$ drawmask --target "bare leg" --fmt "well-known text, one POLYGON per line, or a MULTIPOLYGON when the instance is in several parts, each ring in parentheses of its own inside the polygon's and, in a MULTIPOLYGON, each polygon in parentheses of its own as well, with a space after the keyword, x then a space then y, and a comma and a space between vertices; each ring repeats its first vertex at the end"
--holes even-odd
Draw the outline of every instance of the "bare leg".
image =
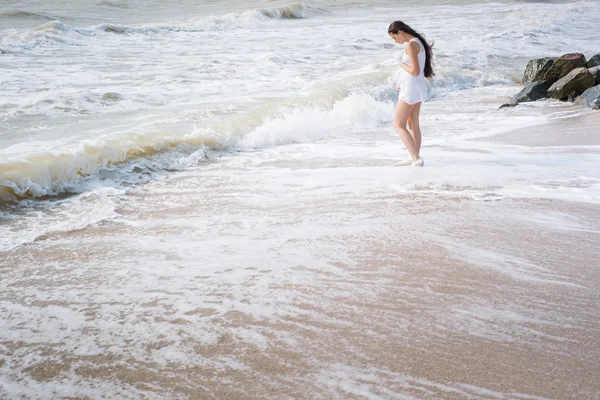
POLYGON ((418 155, 420 153, 422 138, 419 119, 420 119, 420 114, 421 102, 415 104, 410 115, 408 119, 409 125, 409 129, 414 142, 418 155))
POLYGON ((417 161, 419 158, 419 153, 415 145, 414 139, 410 132, 406 129, 408 118, 416 105, 410 105, 401 100, 398 103, 395 114, 394 123, 394 129, 399 133, 400 138, 410 154, 413 161, 417 161))

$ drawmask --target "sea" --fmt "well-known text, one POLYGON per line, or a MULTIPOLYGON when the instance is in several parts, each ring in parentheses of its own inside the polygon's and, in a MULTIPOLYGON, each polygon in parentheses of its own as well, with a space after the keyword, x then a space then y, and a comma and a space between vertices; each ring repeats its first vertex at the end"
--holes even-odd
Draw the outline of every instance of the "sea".
POLYGON ((279 1, 197 0, 0 0, 0 398, 230 398, 382 399, 427 398, 597 398, 600 387, 600 271, 600 119, 597 111, 549 99, 500 109, 519 89, 528 60, 579 52, 589 58, 599 53, 600 1, 334 0, 279 1), (429 99, 421 106, 424 168, 392 166, 409 155, 391 125, 398 96, 394 80, 404 50, 386 32, 395 19, 407 23, 433 44, 435 76, 428 81, 429 99))

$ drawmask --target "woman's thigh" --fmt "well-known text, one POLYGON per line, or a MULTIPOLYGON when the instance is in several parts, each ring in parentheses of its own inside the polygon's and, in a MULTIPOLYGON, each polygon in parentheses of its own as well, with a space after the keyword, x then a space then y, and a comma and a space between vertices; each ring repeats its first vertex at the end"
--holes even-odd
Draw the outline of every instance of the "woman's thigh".
POLYGON ((395 125, 400 127, 405 128, 409 117, 415 106, 407 103, 401 100, 399 100, 396 108, 394 122, 395 125))
POLYGON ((419 128, 419 122, 420 114, 421 102, 417 102, 419 103, 414 104, 414 106, 410 113, 409 117, 408 118, 408 123, 414 128, 419 128))

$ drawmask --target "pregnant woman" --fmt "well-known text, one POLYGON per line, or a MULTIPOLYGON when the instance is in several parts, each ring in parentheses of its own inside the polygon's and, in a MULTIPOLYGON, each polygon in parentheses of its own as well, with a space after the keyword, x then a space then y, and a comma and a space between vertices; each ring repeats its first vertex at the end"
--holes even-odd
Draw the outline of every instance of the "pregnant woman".
POLYGON ((408 43, 402 58, 401 69, 396 77, 399 94, 399 98, 395 113, 394 126, 400 137, 410 154, 411 159, 399 162, 393 165, 423 166, 424 162, 420 156, 421 138, 419 119, 421 104, 427 97, 427 87, 424 79, 434 77, 432 66, 432 48, 419 33, 401 21, 395 21, 388 27, 388 32, 394 41, 400 44, 408 43))

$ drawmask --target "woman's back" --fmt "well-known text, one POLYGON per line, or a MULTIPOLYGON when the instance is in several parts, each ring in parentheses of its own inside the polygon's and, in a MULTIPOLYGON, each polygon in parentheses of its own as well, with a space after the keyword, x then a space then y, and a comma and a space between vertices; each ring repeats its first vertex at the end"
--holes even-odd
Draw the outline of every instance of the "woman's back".
MULTIPOLYGON (((408 42, 416 41, 419 46, 420 49, 417 57, 418 57, 419 69, 419 77, 424 78, 424 71, 426 60, 426 52, 424 46, 418 38, 413 38, 408 42)), ((402 60, 405 64, 410 65, 410 58, 406 52, 406 50, 403 55, 402 60)))

